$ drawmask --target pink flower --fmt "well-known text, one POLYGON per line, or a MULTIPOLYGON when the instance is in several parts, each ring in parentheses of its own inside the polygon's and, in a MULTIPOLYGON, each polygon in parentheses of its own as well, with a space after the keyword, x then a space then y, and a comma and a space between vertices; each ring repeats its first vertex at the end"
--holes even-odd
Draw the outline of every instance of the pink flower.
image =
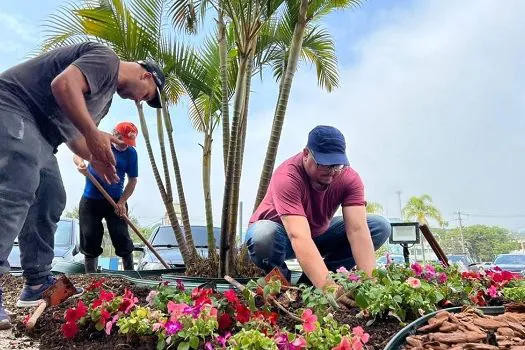
POLYGON ((167 305, 168 311, 170 315, 171 315, 170 320, 175 321, 182 315, 183 315, 185 309, 189 307, 187 304, 176 304, 172 301, 169 301, 167 305))
POLYGON ((146 302, 151 305, 153 301, 153 300, 159 293, 159 292, 155 290, 151 290, 147 297, 146 298, 146 302))
POLYGON ((303 328, 305 332, 309 332, 314 331, 317 327, 316 323, 317 321, 317 317, 315 314, 314 315, 312 310, 308 308, 303 311, 301 318, 303 321, 303 328))
POLYGON ((415 289, 419 288, 421 285, 421 281, 419 279, 411 277, 409 277, 406 281, 407 284, 411 287, 415 289))
POLYGON ((227 346, 226 345, 227 340, 231 337, 231 333, 229 332, 228 332, 223 336, 217 336, 217 338, 216 338, 219 344, 223 347, 227 346))
POLYGON ((168 321, 164 326, 167 335, 172 335, 178 333, 183 327, 181 323, 177 321, 176 322, 170 321, 168 321))
POLYGON ((353 346, 350 341, 345 335, 341 340, 341 342, 336 346, 331 349, 333 350, 352 350, 353 348, 353 346))
POLYGON ((427 280, 433 279, 436 275, 436 273, 435 269, 432 265, 428 264, 425 267, 425 271, 424 275, 427 280))
POLYGON ((368 342, 369 338, 370 337, 368 333, 366 333, 362 327, 358 326, 352 329, 353 337, 354 335, 353 339, 357 338, 359 340, 364 344, 365 344, 368 342))
POLYGON ((498 291, 496 287, 496 286, 493 285, 489 288, 488 288, 487 292, 490 297, 494 298, 498 296, 498 291))
POLYGON ((446 274, 447 273, 441 273, 439 274, 438 275, 438 282, 441 284, 445 284, 447 282, 448 278, 446 274))
POLYGON ((339 267, 336 271, 338 273, 344 274, 348 274, 350 272, 344 267, 343 266, 339 267))
POLYGON ((304 337, 300 336, 297 336, 295 340, 291 343, 291 349, 295 350, 298 349, 306 348, 307 347, 307 343, 304 337))
POLYGON ((412 269, 416 276, 420 276, 423 272, 423 268, 420 264, 416 262, 411 265, 411 269, 412 269))
POLYGON ((360 280, 360 279, 359 275, 355 274, 349 274, 348 277, 349 280, 353 282, 356 282, 360 280))
POLYGON ((388 252, 385 254, 386 258, 386 264, 387 266, 392 264, 393 262, 393 260, 390 254, 388 252))
POLYGON ((118 315, 120 314, 115 314, 112 319, 112 320, 107 322, 105 327, 105 331, 107 335, 110 335, 112 327, 116 323, 120 316, 118 315))

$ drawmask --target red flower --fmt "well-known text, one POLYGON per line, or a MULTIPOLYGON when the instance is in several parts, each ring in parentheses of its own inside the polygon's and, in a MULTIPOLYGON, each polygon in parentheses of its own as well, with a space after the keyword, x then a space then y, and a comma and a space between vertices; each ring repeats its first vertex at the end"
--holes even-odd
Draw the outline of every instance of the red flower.
POLYGON ((101 288, 106 279, 102 278, 97 280, 96 280, 91 283, 86 289, 88 291, 90 291, 101 288))
POLYGON ((61 327, 62 331, 62 332, 65 338, 70 339, 74 338, 77 333, 78 333, 79 329, 76 323, 74 322, 67 322, 61 327))
POLYGON ((110 302, 114 299, 115 295, 114 293, 109 292, 102 289, 100 291, 99 298, 101 301, 105 301, 110 302))
POLYGON ((232 317, 227 313, 223 313, 218 319, 218 325, 219 331, 224 331, 229 329, 232 327, 233 323, 232 317))
POLYGON ((86 315, 87 311, 87 307, 83 304, 82 300, 79 300, 76 308, 73 308, 66 310, 65 317, 66 322, 70 322, 74 323, 79 320, 86 315))
POLYGON ((212 289, 208 289, 194 288, 191 294, 191 298, 194 300, 196 300, 202 297, 207 297, 213 294, 213 290, 212 289))
POLYGON ((236 306, 235 304, 236 312, 236 316, 237 320, 241 323, 245 323, 249 321, 251 312, 250 311, 246 306, 241 304, 237 304, 236 306))
POLYGON ((271 325, 275 325, 277 322, 279 314, 278 316, 278 314, 274 312, 264 311, 256 311, 254 314, 255 317, 266 321, 271 325))
POLYGON ((239 301, 238 297, 235 291, 231 289, 229 290, 228 290, 223 293, 225 298, 231 303, 238 303, 239 301))

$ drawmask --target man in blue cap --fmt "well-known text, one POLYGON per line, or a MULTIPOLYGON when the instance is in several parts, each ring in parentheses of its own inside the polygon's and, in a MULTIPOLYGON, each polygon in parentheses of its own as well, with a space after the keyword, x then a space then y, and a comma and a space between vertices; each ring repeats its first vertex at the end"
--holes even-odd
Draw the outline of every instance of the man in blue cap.
POLYGON ((268 272, 277 266, 289 280, 291 274, 286 265, 285 260, 296 258, 304 271, 299 282, 311 283, 319 289, 335 285, 328 279, 329 271, 335 272, 338 268, 343 267, 349 270, 355 266, 370 275, 375 266, 375 250, 385 243, 391 233, 391 226, 386 218, 376 215, 367 215, 363 183, 358 173, 350 167, 346 154, 346 145, 344 137, 338 129, 330 126, 317 126, 309 134, 307 146, 301 152, 283 162, 274 172, 265 197, 250 219, 250 225, 246 234, 246 242, 251 260, 259 267, 268 272), (342 206, 343 216, 334 217, 337 209, 342 206))

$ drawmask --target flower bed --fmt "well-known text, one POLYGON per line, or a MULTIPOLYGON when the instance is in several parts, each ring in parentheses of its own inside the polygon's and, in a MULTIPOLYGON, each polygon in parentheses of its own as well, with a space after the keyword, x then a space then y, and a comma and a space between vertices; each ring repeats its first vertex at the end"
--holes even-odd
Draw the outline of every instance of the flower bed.
MULTIPOLYGON (((356 303, 352 309, 336 309, 333 298, 307 286, 288 287, 278 279, 262 279, 250 282, 244 292, 229 290, 221 294, 207 288, 187 290, 181 282, 172 285, 160 284, 158 288, 146 290, 127 285, 115 288, 115 280, 83 280, 88 292, 80 299, 71 300, 46 312, 37 326, 35 336, 40 336, 43 348, 46 342, 52 342, 50 347, 67 349, 75 347, 85 349, 127 347, 150 349, 227 349, 383 349, 386 343, 407 323, 429 312, 455 305, 499 305, 507 299, 518 302, 525 296, 525 284, 505 271, 493 271, 477 273, 461 273, 454 267, 445 269, 440 266, 415 264, 408 268, 393 264, 375 271, 371 279, 358 273, 341 269, 331 277, 344 287, 347 294, 356 303)), ((24 331, 22 322, 17 329, 24 331)))

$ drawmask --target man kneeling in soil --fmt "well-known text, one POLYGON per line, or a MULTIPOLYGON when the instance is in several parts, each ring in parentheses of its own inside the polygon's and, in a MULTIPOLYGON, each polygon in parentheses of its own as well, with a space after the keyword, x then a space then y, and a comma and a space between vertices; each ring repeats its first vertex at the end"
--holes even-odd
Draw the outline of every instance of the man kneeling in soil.
POLYGON ((341 266, 349 270, 355 266, 370 275, 375 266, 375 251, 385 243, 391 232, 391 224, 382 216, 366 214, 363 183, 358 173, 350 167, 346 154, 346 145, 344 137, 338 129, 328 126, 318 126, 309 133, 307 146, 304 150, 285 161, 276 169, 271 179, 266 195, 250 219, 246 238, 246 242, 251 260, 259 267, 268 272, 277 266, 290 281, 291 274, 286 265, 285 260, 296 258, 304 271, 298 283, 310 283, 319 289, 334 286, 334 282, 329 279, 329 270, 334 272, 341 266), (334 217, 335 212, 341 205, 343 216, 334 217))

